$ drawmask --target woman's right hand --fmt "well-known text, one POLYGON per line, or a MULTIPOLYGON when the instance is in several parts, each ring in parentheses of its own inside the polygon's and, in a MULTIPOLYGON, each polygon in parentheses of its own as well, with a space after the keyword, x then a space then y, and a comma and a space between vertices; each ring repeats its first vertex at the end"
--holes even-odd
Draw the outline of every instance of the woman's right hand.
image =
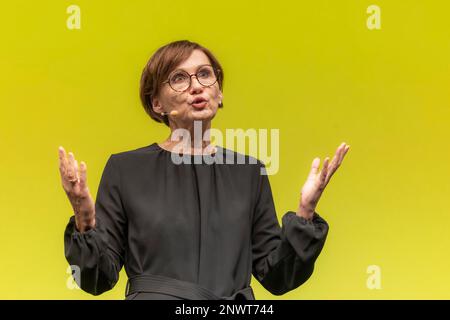
POLYGON ((59 167, 63 189, 66 193, 72 206, 74 211, 76 227, 79 232, 84 232, 95 227, 95 205, 88 188, 87 183, 87 167, 84 162, 80 162, 80 167, 78 167, 78 163, 72 152, 68 152, 68 158, 64 149, 61 145, 58 150, 59 156, 59 167))

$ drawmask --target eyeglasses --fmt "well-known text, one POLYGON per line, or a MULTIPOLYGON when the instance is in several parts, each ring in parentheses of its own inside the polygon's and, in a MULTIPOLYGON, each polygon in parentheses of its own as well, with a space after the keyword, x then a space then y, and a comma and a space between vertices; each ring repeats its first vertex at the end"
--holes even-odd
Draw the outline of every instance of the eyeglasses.
MULTIPOLYGON (((162 83, 168 83, 173 90, 178 92, 182 92, 188 89, 191 85, 191 80, 192 76, 195 76, 197 80, 202 86, 207 87, 214 85, 217 81, 217 78, 215 70, 212 66, 208 65, 204 65, 194 74, 190 74, 183 70, 176 70, 170 74, 168 79, 162 83)), ((218 74, 221 70, 216 70, 218 74)))

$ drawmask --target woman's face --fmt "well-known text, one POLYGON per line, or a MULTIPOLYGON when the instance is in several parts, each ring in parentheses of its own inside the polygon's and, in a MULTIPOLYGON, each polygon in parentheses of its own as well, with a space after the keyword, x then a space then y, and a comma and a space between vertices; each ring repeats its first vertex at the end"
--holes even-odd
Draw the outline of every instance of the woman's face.
MULTIPOLYGON (((169 119, 181 126, 184 124, 190 125, 195 120, 209 120, 213 119, 217 111, 219 103, 222 101, 222 93, 219 88, 217 80, 213 85, 206 87, 199 83, 196 77, 191 76, 191 86, 182 92, 174 91, 168 83, 163 84, 158 97, 153 100, 153 107, 156 113, 166 112, 169 113, 173 110, 179 111, 176 116, 169 115, 169 119), (204 99, 204 103, 193 103, 199 99, 204 99)), ((171 75, 178 74, 177 70, 183 70, 192 75, 199 71, 203 70, 205 65, 211 66, 209 59, 201 50, 194 50, 189 58, 177 66, 171 73, 171 75)))

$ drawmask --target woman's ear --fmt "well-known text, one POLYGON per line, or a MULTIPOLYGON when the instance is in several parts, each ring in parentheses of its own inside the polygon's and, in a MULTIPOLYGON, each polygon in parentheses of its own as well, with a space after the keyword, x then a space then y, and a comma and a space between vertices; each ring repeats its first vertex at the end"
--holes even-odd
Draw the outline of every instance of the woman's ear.
POLYGON ((162 112, 163 112, 163 110, 160 102, 159 99, 155 98, 153 98, 152 101, 152 107, 154 111, 155 112, 159 114, 162 112))

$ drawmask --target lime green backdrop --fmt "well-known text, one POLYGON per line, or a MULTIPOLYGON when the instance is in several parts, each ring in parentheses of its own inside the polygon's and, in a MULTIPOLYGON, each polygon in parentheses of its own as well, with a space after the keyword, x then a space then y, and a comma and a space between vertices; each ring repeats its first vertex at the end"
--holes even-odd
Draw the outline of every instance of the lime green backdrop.
POLYGON ((344 162, 325 190, 317 210, 330 223, 330 233, 313 275, 303 286, 281 297, 272 296, 253 278, 252 283, 257 299, 337 299, 450 298, 449 176, 450 64, 450 5, 448 1, 183 1, 34 1, 2 2, 0 22, 2 48, 0 52, 1 73, 0 166, 2 180, 0 196, 0 299, 123 299, 126 281, 124 269, 116 288, 98 297, 65 286, 69 276, 63 249, 63 232, 72 211, 59 179, 57 148, 61 145, 87 163, 89 186, 95 196, 103 168, 110 154, 144 146, 167 137, 169 132, 166 127, 151 120, 141 107, 138 96, 140 72, 150 55, 159 47, 173 40, 189 39, 210 48, 217 56, 225 69, 224 106, 213 121, 213 127, 223 130, 230 128, 280 129, 280 170, 270 178, 279 219, 288 210, 297 209, 300 191, 314 157, 332 156, 338 145, 344 141, 352 146, 344 162), (77 4, 81 10, 81 30, 71 30, 66 27, 67 6, 77 4), (369 30, 366 25, 368 5, 381 7, 381 30, 369 30), (378 265, 381 271, 381 288, 371 290, 366 286, 369 265, 378 265))

